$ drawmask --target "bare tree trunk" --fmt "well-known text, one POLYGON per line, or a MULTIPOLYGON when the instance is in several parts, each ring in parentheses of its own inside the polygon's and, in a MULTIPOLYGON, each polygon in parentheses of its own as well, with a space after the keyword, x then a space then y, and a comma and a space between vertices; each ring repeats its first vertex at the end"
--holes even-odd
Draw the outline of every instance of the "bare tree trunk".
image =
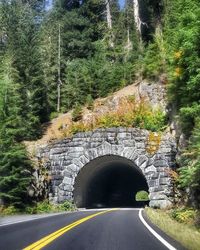
POLYGON ((139 4, 138 0, 133 0, 134 17, 135 21, 136 28, 139 33, 140 35, 141 33, 141 23, 139 13, 139 4))
POLYGON ((130 31, 128 27, 127 32, 127 49, 129 53, 130 51, 131 49, 132 51, 132 43, 130 39, 130 31))
POLYGON ((141 31, 142 25, 147 25, 146 23, 142 22, 141 17, 140 19, 139 6, 139 1, 137 0, 133 0, 133 1, 134 17, 137 31, 138 31, 140 38, 141 40, 141 33, 142 33, 141 31))
POLYGON ((60 24, 59 24, 58 45, 58 75, 57 90, 57 112, 60 112, 60 108, 61 96, 61 87, 62 83, 61 78, 61 37, 60 24))
POLYGON ((129 54, 133 47, 132 43, 130 39, 130 31, 128 26, 127 31, 127 42, 125 48, 125 49, 127 52, 125 57, 125 61, 126 61, 128 56, 129 56, 129 54))
POLYGON ((105 0, 106 6, 106 13, 107 25, 110 32, 111 32, 110 37, 109 44, 110 42, 110 47, 114 47, 113 37, 112 28, 112 18, 111 13, 109 0, 105 0))

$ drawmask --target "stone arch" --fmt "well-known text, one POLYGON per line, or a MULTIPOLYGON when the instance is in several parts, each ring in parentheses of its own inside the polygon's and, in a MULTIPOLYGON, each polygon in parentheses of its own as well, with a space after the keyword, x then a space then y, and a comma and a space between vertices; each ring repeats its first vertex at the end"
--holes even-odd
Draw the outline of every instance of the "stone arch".
POLYGON ((75 179, 73 194, 73 199, 77 207, 97 207, 130 206, 141 206, 143 203, 135 201, 135 196, 138 191, 143 190, 148 192, 149 188, 144 174, 140 168, 138 168, 134 162, 124 157, 118 155, 108 154, 95 158, 82 167, 79 172, 75 179))
POLYGON ((170 201, 172 193, 172 188, 169 174, 164 170, 172 168, 175 162, 176 144, 174 139, 169 133, 163 133, 160 140, 159 144, 153 152, 149 153, 147 149, 147 145, 149 138, 150 132, 146 130, 131 128, 111 128, 109 129, 98 129, 94 131, 76 134, 71 138, 58 141, 41 150, 40 157, 43 157, 48 160, 48 166, 50 174, 52 177, 52 189, 50 193, 50 200, 57 203, 66 200, 73 200, 73 194, 75 179, 85 165, 97 158, 111 155, 125 158, 130 161, 141 170, 147 181, 149 189, 150 206, 165 207, 170 204, 170 201))

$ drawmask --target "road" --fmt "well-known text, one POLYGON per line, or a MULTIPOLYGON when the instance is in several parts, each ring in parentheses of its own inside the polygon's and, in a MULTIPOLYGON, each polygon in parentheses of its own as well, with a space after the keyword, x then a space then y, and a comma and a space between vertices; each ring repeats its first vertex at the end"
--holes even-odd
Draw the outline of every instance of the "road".
POLYGON ((143 223, 139 215, 139 209, 112 209, 114 210, 93 211, 83 211, 56 215, 18 223, 0 226, 0 250, 19 250, 23 249, 30 250, 42 249, 47 250, 164 250, 168 249, 172 250, 177 249, 183 249, 178 243, 172 240, 162 232, 153 226, 147 221, 149 226, 154 228, 161 237, 164 238, 169 245, 166 245, 155 237, 143 223))

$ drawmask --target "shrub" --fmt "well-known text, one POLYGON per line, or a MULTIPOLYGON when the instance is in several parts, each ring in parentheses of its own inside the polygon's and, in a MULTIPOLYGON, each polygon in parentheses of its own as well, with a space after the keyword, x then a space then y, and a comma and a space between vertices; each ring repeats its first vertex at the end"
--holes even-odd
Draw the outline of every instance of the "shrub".
POLYGON ((171 213, 171 217, 178 221, 179 222, 186 223, 190 223, 194 222, 194 221, 196 217, 197 212, 195 210, 188 208, 177 208, 179 209, 174 209, 171 213))
POLYGON ((52 112, 50 115, 50 120, 51 120, 58 117, 59 113, 57 112, 52 112))
POLYGON ((87 95, 86 99, 86 103, 87 107, 89 110, 93 110, 94 106, 94 101, 91 95, 89 95, 91 94, 87 95))
POLYGON ((67 211, 71 211, 75 210, 75 206, 72 202, 68 201, 63 202, 65 203, 57 204, 53 204, 48 201, 49 200, 45 200, 41 202, 39 202, 37 203, 32 206, 26 208, 25 212, 31 214, 39 214, 43 213, 58 212, 67 211))
POLYGON ((2 206, 0 210, 2 216, 3 215, 13 215, 19 213, 19 211, 16 207, 12 206, 4 207, 2 206))
POLYGON ((77 104, 74 109, 72 113, 72 121, 76 122, 81 120, 82 118, 82 106, 79 104, 77 104))
POLYGON ((75 206, 72 202, 68 201, 65 201, 65 202, 59 205, 59 209, 62 211, 71 211, 75 210, 75 206))

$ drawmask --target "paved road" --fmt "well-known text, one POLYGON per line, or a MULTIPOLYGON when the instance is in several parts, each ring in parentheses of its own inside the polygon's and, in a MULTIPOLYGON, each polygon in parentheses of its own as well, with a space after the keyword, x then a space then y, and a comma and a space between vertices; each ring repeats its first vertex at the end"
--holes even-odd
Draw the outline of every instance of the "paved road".
MULTIPOLYGON (((118 210, 106 211, 86 211, 62 214, 14 224, 12 225, 8 225, 0 226, 0 250, 20 250, 25 248, 28 250, 32 249, 57 250, 164 250, 169 249, 162 243, 144 226, 139 217, 139 209, 119 209, 118 210)), ((183 249, 175 242, 158 230, 156 229, 158 233, 177 249, 183 249)))

